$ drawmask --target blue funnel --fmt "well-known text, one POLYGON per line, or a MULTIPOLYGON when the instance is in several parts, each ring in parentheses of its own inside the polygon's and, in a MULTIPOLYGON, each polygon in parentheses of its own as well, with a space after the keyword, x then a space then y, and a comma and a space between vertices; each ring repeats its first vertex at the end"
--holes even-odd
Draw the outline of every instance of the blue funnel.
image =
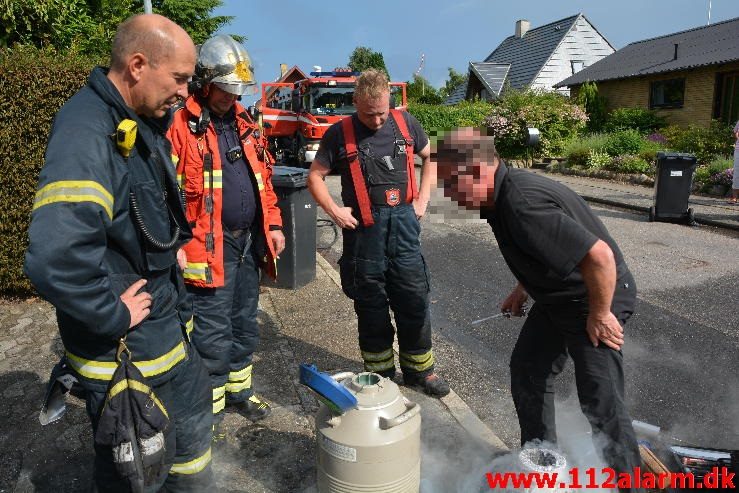
POLYGON ((300 365, 300 383, 305 385, 318 394, 320 400, 330 408, 334 412, 338 414, 342 414, 351 409, 357 407, 357 399, 347 388, 337 382, 329 374, 318 371, 315 365, 311 365, 304 363, 300 365))

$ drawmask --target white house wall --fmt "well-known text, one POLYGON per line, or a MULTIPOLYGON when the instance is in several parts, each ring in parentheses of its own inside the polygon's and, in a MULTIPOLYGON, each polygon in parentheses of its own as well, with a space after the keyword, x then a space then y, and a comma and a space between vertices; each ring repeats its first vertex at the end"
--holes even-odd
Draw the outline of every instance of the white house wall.
MULTIPOLYGON (((583 61, 585 67, 590 65, 614 52, 614 50, 608 43, 593 27, 585 18, 580 17, 576 22, 534 80, 531 85, 532 88, 538 88, 548 90, 554 90, 553 85, 572 75, 572 61, 583 61)), ((555 90, 569 96, 569 90, 566 86, 555 90)))

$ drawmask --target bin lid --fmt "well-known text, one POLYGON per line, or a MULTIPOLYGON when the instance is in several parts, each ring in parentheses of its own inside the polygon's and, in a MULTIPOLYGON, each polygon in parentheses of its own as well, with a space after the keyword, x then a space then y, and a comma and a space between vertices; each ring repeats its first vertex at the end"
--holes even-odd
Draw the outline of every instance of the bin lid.
POLYGON ((659 151, 656 156, 658 162, 663 161, 681 161, 688 165, 695 164, 697 160, 695 155, 689 153, 667 152, 659 151))
POLYGON ((307 186, 307 178, 309 170, 303 168, 284 166, 273 166, 272 183, 275 188, 303 188, 307 186))

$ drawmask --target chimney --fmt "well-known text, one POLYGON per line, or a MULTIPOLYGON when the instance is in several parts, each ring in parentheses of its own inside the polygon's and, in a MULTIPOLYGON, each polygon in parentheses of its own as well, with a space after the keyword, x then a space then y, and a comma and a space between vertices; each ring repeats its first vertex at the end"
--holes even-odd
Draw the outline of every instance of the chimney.
POLYGON ((515 38, 522 38, 527 32, 530 28, 530 21, 522 19, 517 21, 515 27, 515 38))
POLYGON ((674 46, 674 53, 673 60, 677 60, 678 56, 678 43, 675 43, 674 46))

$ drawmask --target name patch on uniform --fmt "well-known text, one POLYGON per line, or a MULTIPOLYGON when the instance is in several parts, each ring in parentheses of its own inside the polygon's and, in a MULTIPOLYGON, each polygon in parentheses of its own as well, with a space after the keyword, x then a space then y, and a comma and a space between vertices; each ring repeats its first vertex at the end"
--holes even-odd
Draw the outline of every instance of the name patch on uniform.
POLYGON ((400 198, 401 194, 399 189, 390 189, 385 191, 386 199, 386 203, 391 206, 397 206, 400 202, 400 198))

